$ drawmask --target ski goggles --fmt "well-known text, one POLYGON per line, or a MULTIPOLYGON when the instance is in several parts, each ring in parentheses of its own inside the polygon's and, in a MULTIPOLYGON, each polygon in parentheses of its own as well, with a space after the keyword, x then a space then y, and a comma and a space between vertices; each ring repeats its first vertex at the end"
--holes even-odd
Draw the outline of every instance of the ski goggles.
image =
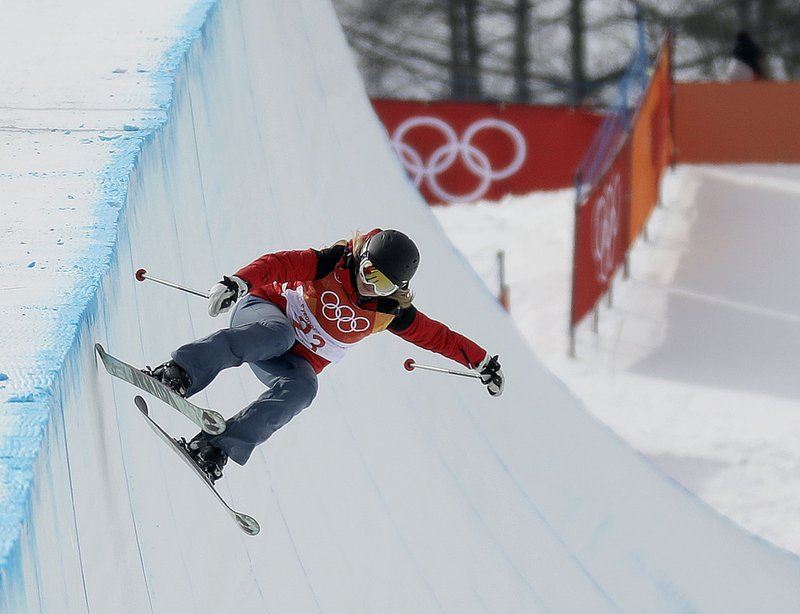
POLYGON ((375 294, 379 296, 388 296, 396 292, 400 287, 393 282, 384 274, 376 268, 368 258, 363 258, 359 266, 358 274, 363 283, 371 287, 375 294))

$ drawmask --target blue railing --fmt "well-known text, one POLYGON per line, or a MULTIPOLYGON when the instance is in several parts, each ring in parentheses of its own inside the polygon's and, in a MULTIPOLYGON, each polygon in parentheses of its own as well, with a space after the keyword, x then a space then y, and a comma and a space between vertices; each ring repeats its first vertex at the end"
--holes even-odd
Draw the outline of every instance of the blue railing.
POLYGON ((646 90, 650 75, 644 23, 637 8, 637 46, 628 69, 618 82, 618 93, 617 100, 608 110, 605 118, 592 142, 577 167, 576 180, 577 197, 580 202, 583 195, 587 193, 602 175, 614 159, 620 146, 624 143, 629 128, 632 116, 637 104, 646 90))

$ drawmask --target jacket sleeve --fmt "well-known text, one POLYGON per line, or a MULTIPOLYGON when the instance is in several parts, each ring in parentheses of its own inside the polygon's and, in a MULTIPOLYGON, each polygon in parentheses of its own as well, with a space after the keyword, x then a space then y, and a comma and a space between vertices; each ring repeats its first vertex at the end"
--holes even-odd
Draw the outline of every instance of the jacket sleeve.
POLYGON ((387 329, 407 341, 419 347, 442 355, 470 368, 476 367, 486 355, 486 350, 466 337, 450 329, 446 325, 427 316, 412 306, 405 309, 400 310, 387 329))
POLYGON ((336 264, 344 254, 345 246, 337 244, 329 248, 318 250, 312 249, 284 251, 266 254, 236 272, 235 275, 246 281, 252 290, 270 285, 275 282, 308 281, 326 276, 332 271, 336 264))

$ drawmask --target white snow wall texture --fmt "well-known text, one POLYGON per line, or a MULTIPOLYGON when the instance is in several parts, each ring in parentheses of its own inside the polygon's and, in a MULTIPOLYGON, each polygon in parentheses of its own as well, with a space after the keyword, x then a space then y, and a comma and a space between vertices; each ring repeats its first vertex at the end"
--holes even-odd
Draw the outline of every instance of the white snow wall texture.
MULTIPOLYGON (((523 345, 509 319, 450 245, 400 169, 365 96, 331 6, 324 0, 226 0, 215 6, 177 75, 168 122, 143 148, 133 169, 112 260, 63 370, 56 392, 58 399, 36 470, 30 512, 16 555, 3 572, 2 612, 499 612, 800 612, 800 561, 743 532, 666 479, 594 419, 523 345), (376 226, 402 228, 417 240, 424 258, 415 285, 418 307, 501 355, 508 381, 506 394, 498 401, 470 381, 402 370, 403 358, 438 361, 386 332, 352 349, 344 363, 324 371, 317 402, 259 449, 246 467, 230 466, 220 488, 238 507, 260 519, 264 531, 257 538, 243 536, 176 457, 155 439, 131 403, 135 389, 112 379, 97 366, 91 347, 96 340, 137 366, 164 361, 174 347, 226 324, 208 317, 202 300, 133 280, 136 268, 201 289, 267 251, 323 245, 376 226)), ((261 391, 246 367, 227 372, 196 400, 231 415, 261 391)), ((154 400, 152 413, 176 434, 192 435, 191 425, 154 400)))

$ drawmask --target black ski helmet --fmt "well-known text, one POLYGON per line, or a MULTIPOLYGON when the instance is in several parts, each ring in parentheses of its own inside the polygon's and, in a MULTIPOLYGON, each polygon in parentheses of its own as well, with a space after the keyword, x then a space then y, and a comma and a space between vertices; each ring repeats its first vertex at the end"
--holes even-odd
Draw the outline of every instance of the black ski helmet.
POLYGON ((380 231, 368 240, 364 248, 363 257, 369 259, 375 267, 401 288, 407 288, 410 280, 417 270, 420 259, 420 255, 418 249, 412 240, 400 231, 390 229, 380 231))

